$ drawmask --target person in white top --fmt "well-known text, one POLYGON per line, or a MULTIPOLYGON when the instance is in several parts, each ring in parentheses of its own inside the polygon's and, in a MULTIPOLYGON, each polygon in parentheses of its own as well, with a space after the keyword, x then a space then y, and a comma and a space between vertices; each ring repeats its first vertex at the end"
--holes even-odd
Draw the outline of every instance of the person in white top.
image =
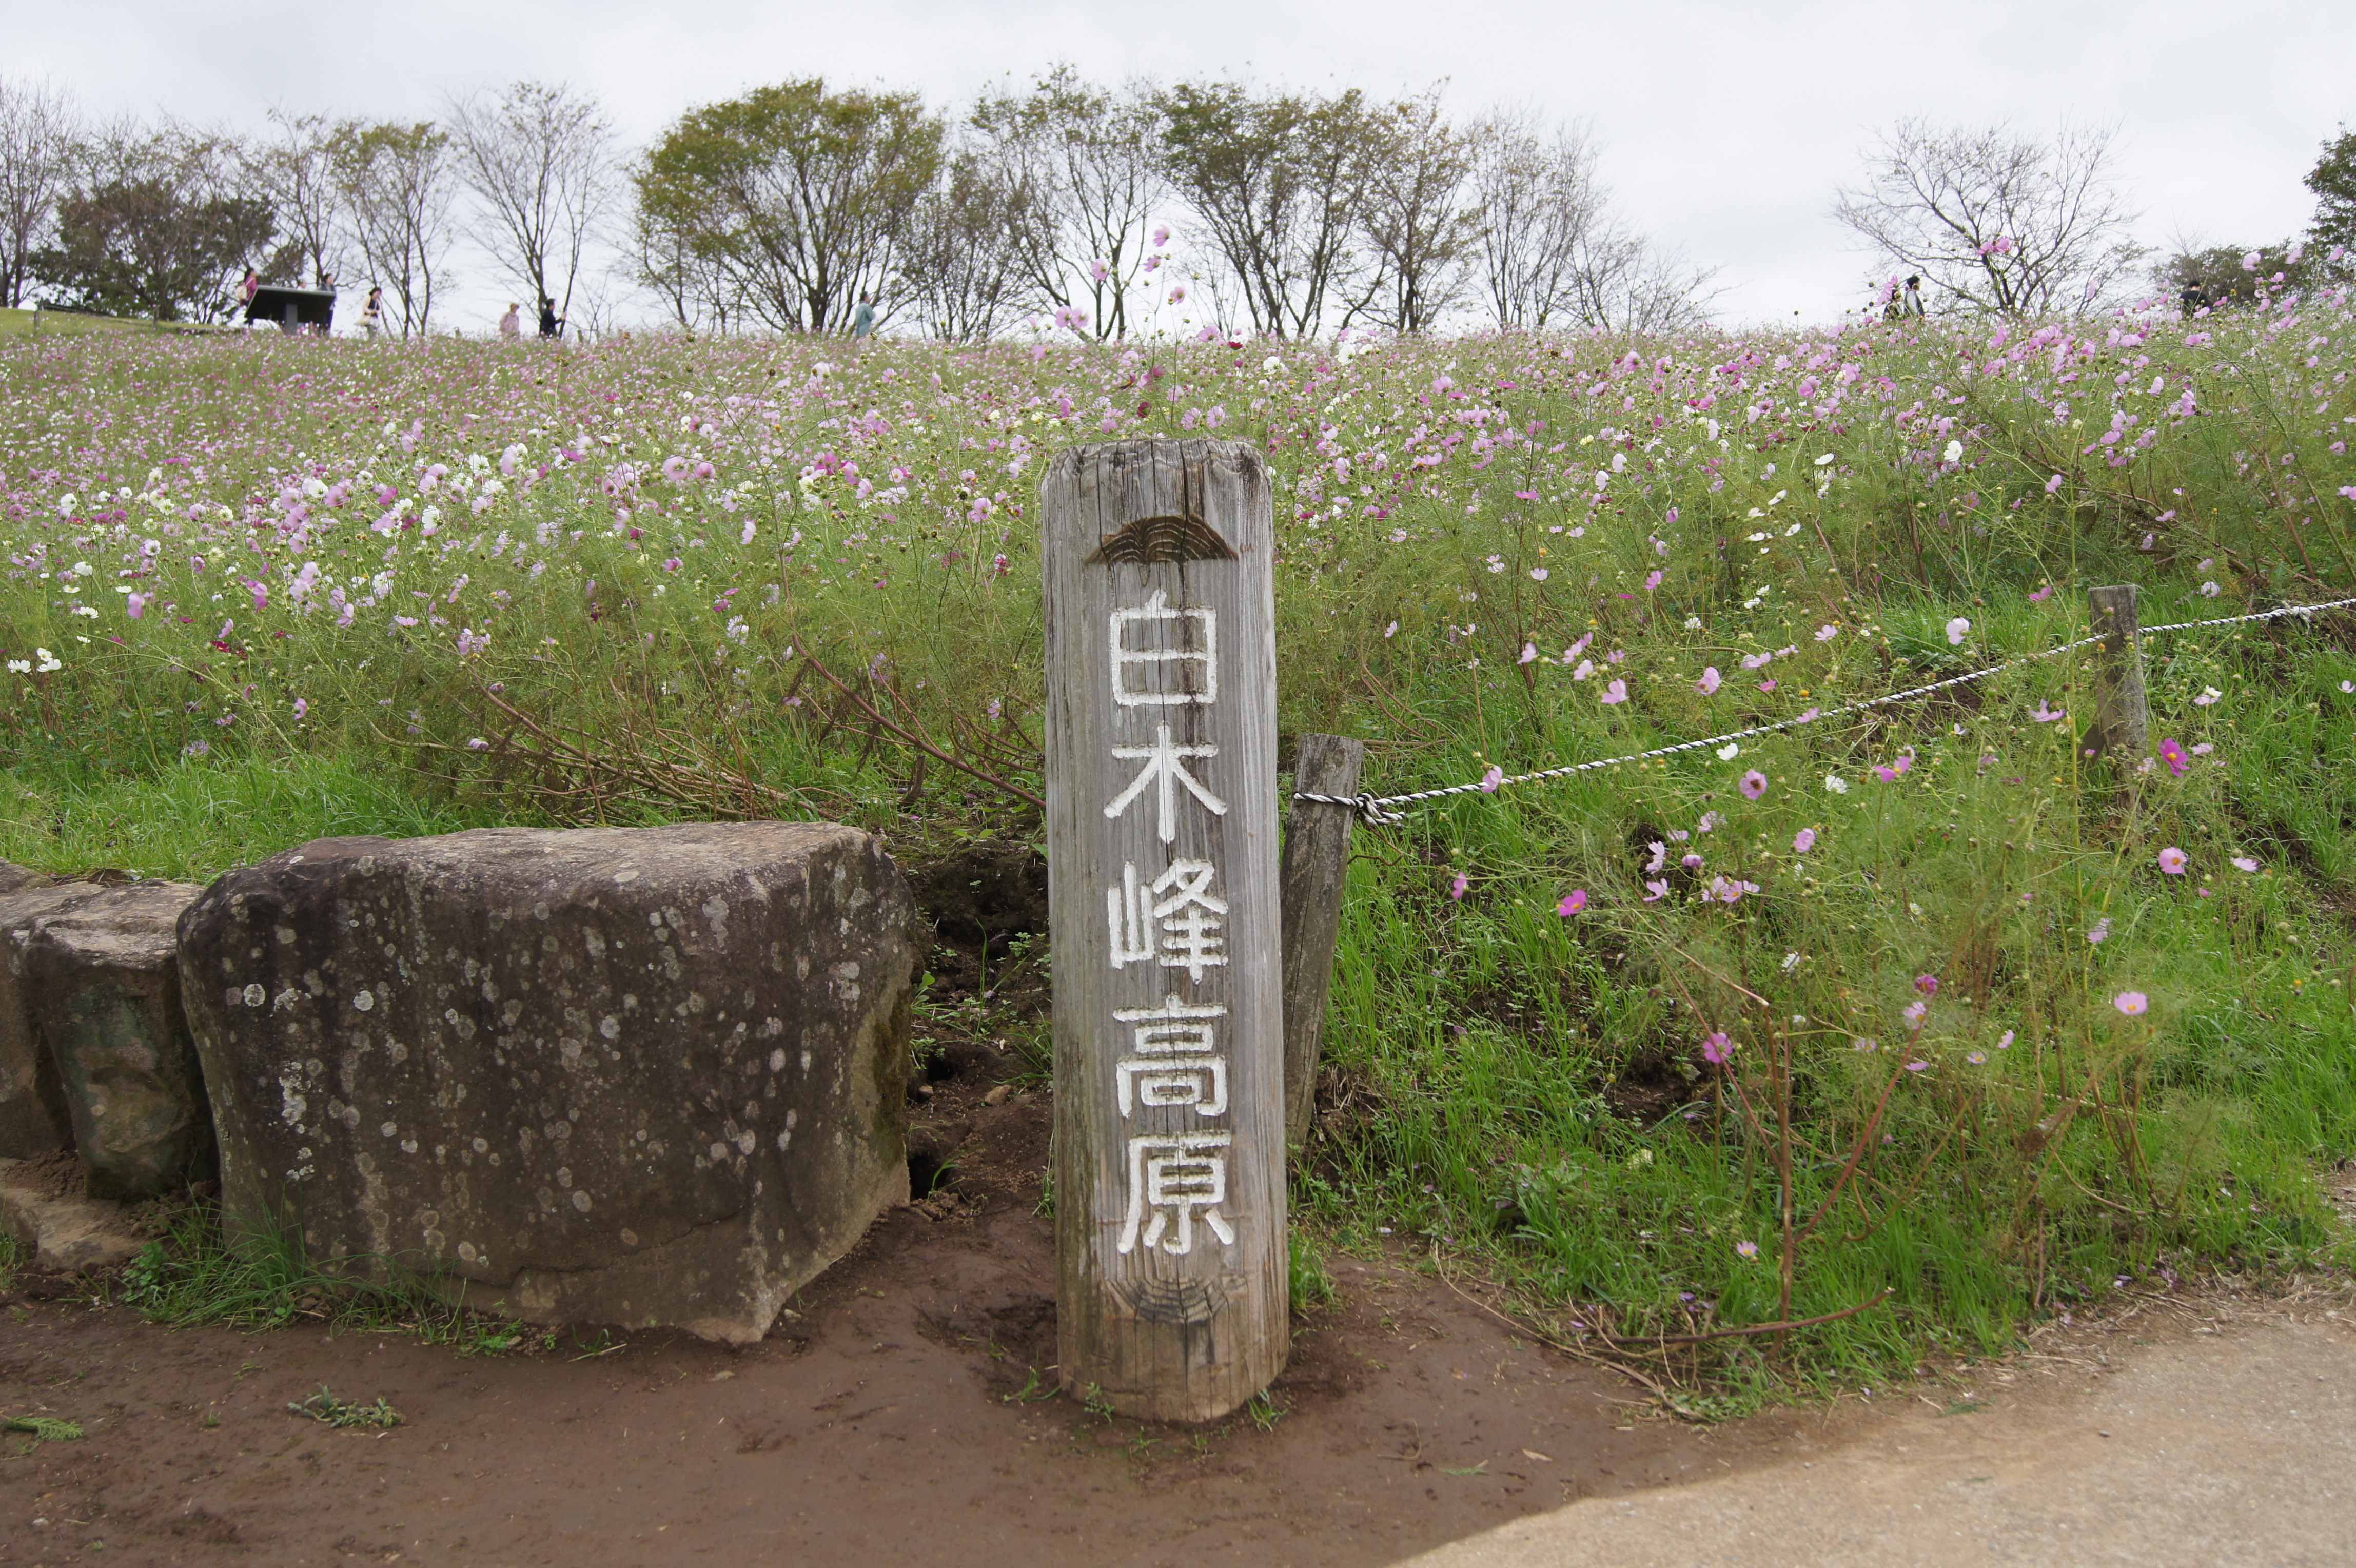
POLYGON ((519 338, 520 330, 519 306, 516 303, 511 302, 498 323, 498 331, 503 338, 510 339, 519 338))

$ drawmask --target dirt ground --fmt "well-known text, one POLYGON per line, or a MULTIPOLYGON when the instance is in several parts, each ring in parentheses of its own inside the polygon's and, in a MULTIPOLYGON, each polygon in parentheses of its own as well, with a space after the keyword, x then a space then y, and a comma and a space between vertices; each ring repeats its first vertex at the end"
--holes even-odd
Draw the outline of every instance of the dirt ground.
POLYGON ((919 1140, 955 1164, 955 1185, 937 1197, 885 1217, 761 1345, 738 1352, 659 1333, 582 1340, 546 1353, 475 1356, 390 1335, 158 1329, 123 1309, 92 1309, 63 1294, 64 1282, 24 1277, 0 1311, 0 1411, 80 1421, 82 1441, 0 1440, 0 1563, 242 1563, 659 1564, 754 1554, 821 1563, 877 1559, 1023 1565, 1383 1563, 1583 1497, 1668 1484, 1771 1455, 1797 1414, 1715 1431, 1641 1417, 1636 1387, 1537 1348, 1446 1283, 1381 1263, 1335 1259, 1336 1305, 1306 1316, 1264 1423, 1242 1414, 1202 1431, 1109 1418, 1055 1394, 1052 1227, 1035 1212, 1049 1106, 1034 1090, 987 1105, 980 1076, 942 1085, 919 1116, 919 1140), (403 1418, 392 1430, 334 1429, 286 1409, 326 1386, 346 1400, 387 1400, 403 1418))

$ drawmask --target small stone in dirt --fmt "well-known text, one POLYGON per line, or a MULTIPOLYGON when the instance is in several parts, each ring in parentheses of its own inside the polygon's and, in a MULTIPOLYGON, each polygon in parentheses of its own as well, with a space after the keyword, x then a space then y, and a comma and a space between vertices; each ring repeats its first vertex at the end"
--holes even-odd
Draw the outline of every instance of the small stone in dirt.
POLYGON ((991 1106, 996 1106, 1004 1103, 1013 1093, 1012 1085, 1000 1084, 988 1091, 984 1097, 984 1104, 991 1106))

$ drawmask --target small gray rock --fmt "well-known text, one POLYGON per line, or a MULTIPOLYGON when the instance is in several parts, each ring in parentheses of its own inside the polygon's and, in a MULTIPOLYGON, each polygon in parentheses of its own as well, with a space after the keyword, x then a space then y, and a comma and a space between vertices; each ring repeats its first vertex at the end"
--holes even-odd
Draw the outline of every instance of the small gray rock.
POLYGON ((23 972, 23 943, 34 922, 102 891, 95 884, 51 879, 0 861, 0 1158, 29 1158, 72 1145, 71 1124, 56 1067, 35 1021, 23 972))
POLYGON ((212 1174, 214 1140, 202 1075, 182 1010, 176 931, 180 914, 200 892, 194 885, 147 881, 96 891, 32 920, 22 940, 23 987, 54 1063, 93 1198, 135 1198, 166 1195, 212 1174))

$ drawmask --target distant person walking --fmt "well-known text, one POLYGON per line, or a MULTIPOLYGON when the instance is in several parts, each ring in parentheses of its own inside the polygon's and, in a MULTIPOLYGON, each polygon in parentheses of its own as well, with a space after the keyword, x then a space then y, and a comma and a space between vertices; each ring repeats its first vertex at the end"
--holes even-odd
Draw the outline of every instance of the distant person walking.
POLYGON ((368 338, 372 339, 378 337, 382 322, 382 308, 381 289, 380 285, 370 287, 360 313, 360 321, 368 338))
POLYGON ((511 302, 498 323, 498 332, 502 338, 512 340, 520 338, 519 304, 511 302))
POLYGON ((1918 317, 1927 315, 1921 289, 1921 278, 1918 274, 1908 276, 1905 281, 1902 300, 1902 314, 1918 317))
POLYGON ((853 315, 851 335, 855 338, 862 338, 871 336, 873 332, 875 317, 873 296, 863 293, 860 297, 853 315))
POLYGON ((538 332, 541 338, 553 339, 561 336, 565 321, 557 315, 553 299, 543 295, 540 303, 538 332))
POLYGON ((241 287, 241 303, 250 308, 261 283, 257 271, 249 266, 241 287))

